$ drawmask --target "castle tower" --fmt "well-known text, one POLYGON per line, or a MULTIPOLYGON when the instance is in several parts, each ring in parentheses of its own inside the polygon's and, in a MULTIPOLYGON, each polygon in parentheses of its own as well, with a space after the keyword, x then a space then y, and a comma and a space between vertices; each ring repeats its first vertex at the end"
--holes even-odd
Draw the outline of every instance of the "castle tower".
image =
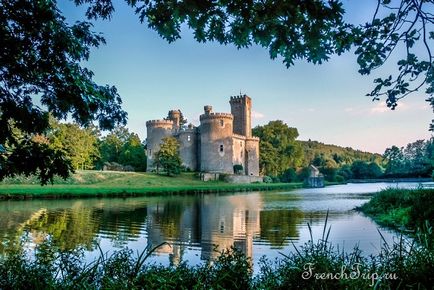
POLYGON ((232 145, 233 123, 233 118, 232 114, 224 113, 212 113, 212 106, 204 106, 205 113, 200 116, 200 171, 206 172, 233 173, 232 155, 233 155, 232 145))
POLYGON ((244 94, 239 96, 232 96, 230 99, 231 110, 231 114, 234 116, 233 125, 234 126, 233 133, 241 135, 248 137, 251 137, 251 98, 244 94))
POLYGON ((154 157, 155 153, 159 151, 161 142, 163 138, 167 137, 172 136, 172 132, 174 125, 173 120, 151 120, 146 122, 147 132, 147 172, 155 170, 154 161, 154 157))
POLYGON ((170 110, 168 114, 169 120, 172 120, 173 122, 173 129, 175 130, 179 130, 180 128, 180 121, 181 115, 180 110, 170 110))

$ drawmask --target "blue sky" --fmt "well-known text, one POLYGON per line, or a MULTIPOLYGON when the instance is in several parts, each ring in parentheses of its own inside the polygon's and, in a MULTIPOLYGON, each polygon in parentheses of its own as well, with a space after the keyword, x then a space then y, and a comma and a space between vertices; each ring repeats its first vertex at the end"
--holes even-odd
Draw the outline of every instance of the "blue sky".
MULTIPOLYGON (((311 139, 326 143, 347 146, 367 151, 383 153, 386 147, 393 145, 402 146, 418 139, 428 139, 431 135, 427 128, 433 116, 422 92, 411 95, 401 101, 395 111, 388 110, 383 102, 372 102, 370 98, 365 96, 373 87, 372 80, 380 75, 392 72, 394 62, 372 76, 360 76, 357 72, 356 57, 351 53, 334 57, 325 64, 315 65, 302 61, 287 69, 279 59, 271 60, 266 49, 259 47, 238 50, 232 45, 224 46, 214 43, 197 43, 186 28, 181 39, 170 44, 140 22, 133 10, 121 1, 114 1, 116 10, 111 21, 95 21, 94 31, 103 33, 107 44, 92 51, 90 59, 85 65, 95 73, 95 79, 98 83, 116 85, 123 100, 123 107, 128 113, 128 129, 139 134, 142 139, 146 138, 146 120, 165 117, 169 109, 180 109, 189 121, 196 125, 205 105, 210 104, 217 112, 230 112, 229 97, 240 92, 248 94, 253 100, 253 125, 260 125, 279 119, 298 129, 301 140, 311 139)), ((347 20, 357 23, 371 18, 374 1, 347 1, 345 3, 348 11, 347 20)), ((70 22, 84 19, 84 7, 76 8, 70 0, 59 1, 59 7, 70 22)))

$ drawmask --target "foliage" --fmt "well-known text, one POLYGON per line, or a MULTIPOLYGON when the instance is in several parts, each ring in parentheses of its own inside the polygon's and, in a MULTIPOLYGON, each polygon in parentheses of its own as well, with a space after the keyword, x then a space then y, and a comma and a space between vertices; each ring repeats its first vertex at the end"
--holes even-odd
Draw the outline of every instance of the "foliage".
POLYGON ((363 205, 360 209, 365 213, 372 216, 377 220, 388 226, 397 227, 402 227, 415 230, 417 228, 423 229, 427 220, 430 224, 434 224, 434 210, 432 206, 434 199, 434 189, 396 189, 390 188, 379 192, 373 196, 369 202, 363 205))
MULTIPOLYGON (((304 59, 309 62, 320 63, 329 59, 330 55, 340 54, 353 48, 356 55, 360 74, 367 75, 383 66, 388 60, 397 58, 397 75, 376 78, 374 82, 375 88, 367 95, 376 101, 385 96, 387 106, 394 110, 397 105, 398 100, 420 89, 425 89, 425 93, 429 96, 427 100, 434 109, 434 58, 430 48, 434 39, 434 16, 431 12, 434 6, 433 1, 413 0, 402 0, 398 1, 378 0, 376 8, 371 21, 363 24, 354 24, 346 23, 343 18, 345 12, 341 1, 320 1, 310 0, 297 3, 285 0, 275 1, 217 1, 204 3, 200 1, 158 1, 137 0, 128 2, 136 11, 141 21, 147 23, 149 27, 157 31, 161 37, 171 42, 181 38, 181 27, 192 28, 196 40, 200 42, 215 41, 225 45, 230 43, 240 48, 258 45, 268 49, 271 58, 281 57, 287 67, 293 65, 295 60, 304 59)), ((77 4, 90 3, 87 17, 94 18, 100 17, 109 18, 114 10, 111 1, 103 0, 76 0, 77 4)))
POLYGON ((240 164, 235 164, 233 167, 234 172, 235 174, 239 174, 243 172, 243 166, 240 164))
POLYGON ((75 170, 93 169, 95 160, 99 158, 99 151, 97 145, 99 132, 97 128, 93 126, 89 126, 88 128, 80 128, 79 124, 71 123, 60 123, 54 120, 52 120, 50 125, 51 129, 47 136, 50 145, 54 150, 58 150, 64 153, 70 160, 75 170))
POLYGON ((127 128, 123 127, 116 127, 111 133, 104 137, 102 139, 99 146, 101 157, 99 161, 99 167, 102 167, 105 162, 115 162, 125 166, 132 166, 137 171, 146 171, 146 156, 145 149, 137 134, 129 132, 127 128))
POLYGON ((166 137, 162 139, 159 151, 155 153, 155 164, 158 173, 160 167, 165 171, 168 176, 179 174, 181 170, 181 166, 182 162, 179 153, 179 144, 177 140, 173 137, 166 137))
MULTIPOLYGON (((359 34, 355 42, 357 48, 354 53, 358 56, 357 61, 360 67, 359 71, 362 75, 369 74, 374 70, 382 66, 396 52, 403 54, 397 62, 398 72, 396 76, 379 77, 374 80, 375 88, 367 95, 378 101, 380 97, 386 96, 386 105, 393 110, 397 105, 398 100, 413 92, 417 91, 425 86, 425 93, 430 96, 427 100, 434 109, 434 68, 433 63, 434 59, 430 48, 434 37, 433 25, 434 21, 434 15, 430 12, 433 8, 433 1, 423 1, 405 0, 393 2, 389 0, 379 0, 371 22, 365 24, 355 29, 359 34), (426 52, 420 55, 418 51, 426 52)), ((431 130, 433 130, 434 123, 431 123, 431 130)))
MULTIPOLYGON (((177 111, 178 111, 180 115, 179 122, 179 127, 181 128, 185 128, 188 121, 184 116, 181 110, 178 109, 177 111)), ((167 117, 163 119, 167 120, 171 120, 170 112, 169 112, 167 117)))
POLYGON ((284 171, 291 167, 297 167, 301 164, 302 152, 301 147, 294 141, 298 136, 298 132, 296 128, 291 128, 286 124, 279 120, 274 121, 270 121, 267 125, 254 127, 252 134, 260 138, 260 158, 259 162, 260 168, 260 173, 275 176, 282 174, 284 171))
POLYGON ((196 266, 189 266, 185 263, 175 266, 164 266, 147 263, 148 257, 156 248, 135 254, 130 249, 122 249, 110 255, 102 252, 98 258, 90 263, 85 262, 83 249, 77 249, 61 253, 47 240, 36 248, 36 255, 30 260, 25 252, 19 250, 0 258, 0 285, 6 289, 69 289, 73 288, 88 289, 369 289, 374 287, 380 289, 429 289, 433 283, 434 251, 423 243, 425 236, 421 234, 416 245, 403 237, 392 244, 384 243, 379 254, 375 256, 365 257, 357 247, 348 252, 337 250, 328 240, 330 229, 326 221, 321 239, 314 241, 312 231, 310 240, 300 247, 289 253, 282 253, 282 258, 273 263, 263 258, 256 276, 252 275, 252 261, 235 248, 222 251, 214 261, 207 261, 196 266), (322 273, 344 273, 349 278, 333 279, 316 279, 314 275, 322 273), (350 273, 360 270, 359 276, 351 279, 350 273), (383 276, 387 273, 393 274, 397 278, 383 276), (311 265, 312 273, 307 269, 311 265))
POLYGON ((430 177, 431 174, 434 167, 434 140, 433 139, 426 141, 422 140, 418 140, 412 143, 408 143, 406 147, 398 148, 396 145, 386 149, 383 157, 387 162, 385 175, 389 177, 405 177, 409 176, 426 177, 430 177))
POLYGON ((382 176, 382 169, 374 162, 368 163, 363 161, 357 160, 351 166, 352 177, 356 179, 365 179, 378 178, 382 176))
POLYGON ((292 168, 289 168, 281 175, 280 180, 283 182, 294 182, 298 180, 296 171, 292 168))
POLYGON ((78 22, 73 25, 68 25, 53 1, 15 1, 5 0, 0 3, 0 38, 2 42, 0 49, 0 143, 6 148, 7 153, 0 156, 0 179, 22 173, 27 174, 39 174, 42 185, 52 180, 55 173, 66 178, 72 168, 64 152, 51 149, 48 145, 35 142, 32 138, 37 134, 46 134, 49 127, 48 111, 56 118, 65 118, 69 115, 80 125, 89 125, 96 119, 102 129, 110 129, 117 123, 126 123, 126 113, 120 108, 121 100, 115 87, 97 85, 92 79, 93 73, 80 65, 88 59, 91 47, 98 47, 105 40, 99 35, 90 31, 92 25, 88 22, 78 22), (14 134, 15 128, 21 132, 21 137, 14 134), (41 106, 35 105, 34 99, 38 99, 41 106))

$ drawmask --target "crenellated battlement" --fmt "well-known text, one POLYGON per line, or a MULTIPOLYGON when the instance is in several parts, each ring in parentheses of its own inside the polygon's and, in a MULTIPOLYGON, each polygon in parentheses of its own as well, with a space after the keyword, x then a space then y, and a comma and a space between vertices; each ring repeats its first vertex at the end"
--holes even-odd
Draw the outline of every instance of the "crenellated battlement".
POLYGON ((259 142, 260 140, 260 138, 255 136, 251 136, 251 137, 246 138, 246 141, 252 141, 259 142))
POLYGON ((208 114, 204 114, 200 115, 200 119, 201 121, 207 119, 218 119, 222 118, 233 119, 233 115, 229 113, 210 113, 208 114))
POLYGON ((246 98, 250 98, 245 94, 240 95, 242 94, 235 96, 231 96, 230 98, 230 102, 231 104, 236 103, 242 103, 246 98))
POLYGON ((173 126, 173 122, 172 120, 156 119, 154 120, 150 120, 146 122, 146 126, 148 127, 161 125, 164 126, 173 126))
POLYGON ((246 138, 246 136, 238 134, 233 134, 232 137, 235 138, 243 140, 247 139, 246 138))

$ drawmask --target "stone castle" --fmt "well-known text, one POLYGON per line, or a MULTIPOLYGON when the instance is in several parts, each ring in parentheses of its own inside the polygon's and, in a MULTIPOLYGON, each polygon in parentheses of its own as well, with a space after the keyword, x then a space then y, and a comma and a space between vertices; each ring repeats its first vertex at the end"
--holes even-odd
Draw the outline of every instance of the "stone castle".
POLYGON ((158 152, 163 138, 171 136, 175 137, 178 141, 180 145, 179 151, 183 166, 193 171, 212 173, 234 174, 234 165, 242 165, 242 170, 238 174, 253 176, 259 176, 259 138, 252 136, 251 123, 251 107, 252 103, 251 98, 246 95, 235 96, 230 98, 231 113, 218 113, 212 111, 212 107, 208 105, 204 107, 204 114, 200 115, 200 124, 197 128, 191 124, 186 128, 180 126, 180 120, 181 114, 179 110, 173 110, 169 111, 168 118, 160 120, 151 120, 146 122, 147 130, 147 170, 152 171, 156 169, 153 163, 154 154, 158 152))

